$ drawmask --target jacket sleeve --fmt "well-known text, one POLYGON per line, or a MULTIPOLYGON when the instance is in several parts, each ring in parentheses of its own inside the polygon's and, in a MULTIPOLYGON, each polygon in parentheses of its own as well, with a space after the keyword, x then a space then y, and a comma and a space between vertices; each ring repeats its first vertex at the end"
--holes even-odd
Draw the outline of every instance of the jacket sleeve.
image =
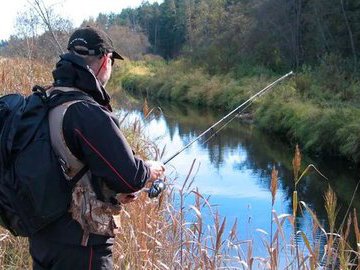
POLYGON ((114 115, 97 105, 86 102, 78 102, 69 107, 64 117, 63 124, 63 130, 66 143, 73 154, 79 159, 89 166, 90 170, 94 176, 102 178, 111 189, 118 193, 130 193, 140 190, 145 184, 150 175, 149 169, 144 163, 144 161, 134 156, 132 151, 120 129, 114 115))

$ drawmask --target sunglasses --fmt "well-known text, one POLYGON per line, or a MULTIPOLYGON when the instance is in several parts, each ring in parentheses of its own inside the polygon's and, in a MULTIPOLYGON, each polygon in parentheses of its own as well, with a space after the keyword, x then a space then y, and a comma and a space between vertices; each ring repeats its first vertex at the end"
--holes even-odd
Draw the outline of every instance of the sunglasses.
POLYGON ((111 53, 111 56, 109 57, 111 61, 111 65, 113 66, 115 62, 115 59, 113 55, 111 53))

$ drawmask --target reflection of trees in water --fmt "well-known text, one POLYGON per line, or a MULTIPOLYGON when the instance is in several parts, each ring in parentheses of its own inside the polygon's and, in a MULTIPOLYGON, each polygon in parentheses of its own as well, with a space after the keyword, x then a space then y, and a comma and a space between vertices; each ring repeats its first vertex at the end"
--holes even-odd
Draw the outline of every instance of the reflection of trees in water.
MULTIPOLYGON (((199 142, 207 141, 201 146, 208 151, 209 158, 211 162, 216 168, 220 168, 224 161, 225 149, 231 151, 235 151, 241 147, 245 149, 247 153, 247 159, 235 165, 235 169, 241 169, 248 168, 254 171, 258 175, 259 184, 265 188, 269 188, 271 179, 270 175, 274 164, 279 171, 279 175, 281 182, 280 186, 283 190, 289 203, 288 207, 290 212, 292 211, 291 199, 294 188, 293 172, 291 163, 293 156, 294 150, 281 142, 279 138, 268 135, 261 131, 257 130, 254 126, 240 123, 236 119, 208 142, 206 137, 199 142)), ((325 218, 326 214, 324 208, 324 203, 323 194, 326 189, 328 184, 330 184, 338 196, 338 204, 342 205, 339 214, 339 222, 341 222, 349 204, 356 185, 355 181, 356 177, 355 172, 348 171, 348 165, 338 160, 323 160, 315 162, 305 156, 302 162, 303 166, 302 171, 309 164, 313 164, 324 174, 330 179, 327 181, 320 176, 313 172, 308 175, 301 180, 297 187, 299 199, 305 201, 317 214, 321 218, 325 218)), ((166 104, 161 106, 167 124, 172 137, 177 130, 184 143, 186 144, 195 138, 205 130, 224 116, 208 108, 199 108, 191 106, 177 105, 168 105, 166 104)), ((353 203, 353 207, 360 209, 360 201, 358 197, 353 203)), ((212 136, 210 132, 207 137, 212 136)))
MULTIPOLYGON (((330 180, 326 180, 313 170, 301 179, 297 187, 299 200, 306 202, 316 213, 320 219, 327 219, 324 204, 324 193, 330 185, 335 192, 338 198, 338 205, 340 208, 338 219, 339 225, 343 219, 350 202, 357 183, 356 182, 357 177, 355 170, 347 170, 348 166, 345 162, 338 160, 330 159, 326 160, 318 158, 316 162, 307 156, 303 156, 302 167, 302 172, 308 164, 313 164, 330 180)), ((250 142, 249 140, 244 147, 248 152, 249 158, 248 163, 255 168, 266 168, 266 162, 262 159, 272 160, 277 163, 277 167, 281 180, 282 188, 286 194, 287 198, 291 198, 294 190, 294 179, 291 162, 295 150, 289 149, 278 140, 257 131, 250 142), (267 149, 258 147, 256 143, 261 138, 263 144, 267 149)), ((352 206, 360 210, 359 191, 356 198, 353 202, 352 206)), ((268 177, 264 180, 269 183, 270 177, 268 177)), ((266 174, 270 174, 269 168, 266 174)), ((289 204, 289 210, 293 206, 289 204)))

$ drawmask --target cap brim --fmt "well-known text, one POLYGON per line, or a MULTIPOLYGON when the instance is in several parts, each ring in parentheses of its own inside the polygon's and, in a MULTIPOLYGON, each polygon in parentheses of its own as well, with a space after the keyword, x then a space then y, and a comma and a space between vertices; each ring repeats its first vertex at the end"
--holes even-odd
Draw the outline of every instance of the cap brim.
POLYGON ((124 60, 124 58, 119 54, 115 51, 113 51, 112 54, 113 58, 118 59, 124 60))

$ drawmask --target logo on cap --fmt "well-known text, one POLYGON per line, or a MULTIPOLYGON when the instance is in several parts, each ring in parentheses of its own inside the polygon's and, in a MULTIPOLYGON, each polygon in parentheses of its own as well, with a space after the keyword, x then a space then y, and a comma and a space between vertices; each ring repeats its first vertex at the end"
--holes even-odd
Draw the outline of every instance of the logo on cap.
POLYGON ((82 42, 86 44, 88 44, 88 43, 85 39, 81 38, 76 38, 74 39, 69 42, 69 46, 70 46, 75 42, 82 42))

